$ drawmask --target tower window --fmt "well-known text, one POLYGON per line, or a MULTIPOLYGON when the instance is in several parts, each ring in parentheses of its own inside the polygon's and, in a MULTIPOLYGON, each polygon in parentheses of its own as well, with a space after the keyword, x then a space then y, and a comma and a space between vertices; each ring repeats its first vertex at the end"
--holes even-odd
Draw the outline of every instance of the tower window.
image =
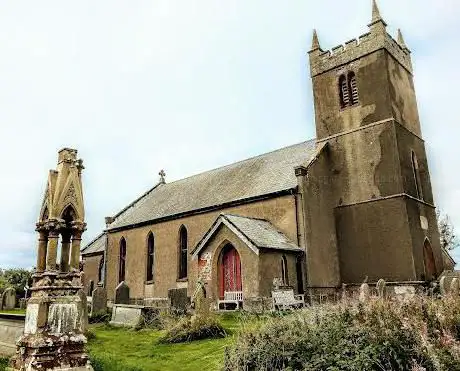
POLYGON ((122 237, 120 241, 119 261, 119 283, 125 280, 126 259, 126 242, 124 238, 122 237))
POLYGON ((181 226, 179 233, 179 266, 178 277, 179 279, 183 279, 187 278, 187 259, 188 255, 187 242, 187 230, 185 226, 181 226))
POLYGON ((342 74, 339 78, 339 89, 340 105, 342 109, 359 103, 359 97, 356 76, 354 72, 349 72, 347 76, 342 74))
POLYGON ((341 75, 339 79, 339 91, 341 108, 344 108, 349 105, 349 93, 346 78, 344 75, 341 75))
POLYGON ((411 156, 412 165, 414 181, 415 185, 416 193, 417 198, 423 200, 423 195, 419 170, 417 158, 414 151, 412 151, 411 156))
POLYGON ((150 232, 148 236, 147 243, 147 267, 146 280, 149 281, 153 281, 154 277, 154 237, 152 233, 150 232))
POLYGON ((355 74, 354 72, 350 72, 348 75, 348 80, 349 90, 351 95, 350 104, 351 105, 357 104, 359 100, 357 83, 355 74))

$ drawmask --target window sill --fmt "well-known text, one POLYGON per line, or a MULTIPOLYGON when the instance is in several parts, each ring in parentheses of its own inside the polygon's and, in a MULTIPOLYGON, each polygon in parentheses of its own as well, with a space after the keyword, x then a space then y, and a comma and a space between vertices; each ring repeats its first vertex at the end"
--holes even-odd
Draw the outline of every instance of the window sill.
POLYGON ((175 282, 188 282, 188 278, 179 278, 175 280, 177 281, 175 282))
POLYGON ((156 282, 154 280, 150 280, 148 281, 144 281, 145 286, 146 285, 153 284, 156 282))

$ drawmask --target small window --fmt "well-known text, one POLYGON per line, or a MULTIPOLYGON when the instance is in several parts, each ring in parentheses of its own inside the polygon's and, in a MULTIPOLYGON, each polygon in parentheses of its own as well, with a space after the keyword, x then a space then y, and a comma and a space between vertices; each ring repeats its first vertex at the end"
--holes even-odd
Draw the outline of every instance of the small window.
POLYGON ((152 233, 150 232, 148 236, 147 243, 147 267, 146 280, 149 281, 153 281, 154 277, 154 237, 152 233))
POLYGON ((358 104, 359 100, 357 83, 355 73, 351 71, 348 75, 348 79, 349 91, 351 95, 350 104, 351 105, 353 105, 358 104))
POLYGON ((340 102, 341 108, 344 108, 349 105, 349 94, 348 87, 345 75, 341 75, 339 79, 339 88, 340 102))
POLYGON ((355 73, 351 70, 346 77, 343 73, 339 78, 339 89, 340 105, 342 109, 351 106, 355 105, 359 103, 359 97, 357 81, 355 73))
POLYGON ((289 285, 289 281, 287 263, 287 259, 285 255, 283 255, 281 261, 281 274, 282 282, 284 286, 288 286, 289 285))
POLYGON ((119 261, 119 283, 125 280, 126 260, 126 242, 124 238, 121 238, 120 242, 119 261))
POLYGON ((98 270, 98 282, 102 282, 103 280, 103 276, 104 262, 104 258, 103 256, 100 260, 98 270))
POLYGON ((414 182, 415 184, 416 197, 422 200, 423 200, 423 194, 421 184, 419 169, 417 158, 414 151, 412 151, 411 156, 412 165, 414 182))
POLYGON ((185 227, 186 226, 181 226, 179 234, 179 268, 178 277, 179 279, 183 279, 187 278, 187 262, 188 258, 187 239, 187 231, 185 227))

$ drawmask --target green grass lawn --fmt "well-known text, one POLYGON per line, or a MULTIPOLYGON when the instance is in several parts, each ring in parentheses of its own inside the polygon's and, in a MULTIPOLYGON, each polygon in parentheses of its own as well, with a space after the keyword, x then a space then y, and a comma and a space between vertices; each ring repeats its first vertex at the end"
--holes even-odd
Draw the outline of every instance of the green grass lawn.
MULTIPOLYGON (((102 324, 90 325, 91 331, 96 336, 88 341, 88 350, 95 371, 130 371, 173 370, 190 371, 194 370, 209 371, 222 369, 223 364, 225 347, 233 342, 235 335, 243 325, 237 314, 226 314, 218 316, 228 335, 227 338, 202 340, 177 344, 159 344, 158 340, 165 332, 156 330, 136 330, 114 327, 102 324)), ((0 358, 0 371, 4 370, 8 361, 0 358)))
POLYGON ((25 314, 26 312, 26 310, 24 309, 14 308, 16 309, 8 310, 0 310, 0 313, 13 314, 25 314))
POLYGON ((180 370, 187 371, 196 370, 209 371, 222 369, 225 347, 233 342, 235 334, 241 325, 236 316, 226 315, 221 318, 221 322, 229 334, 226 338, 195 341, 187 343, 175 344, 159 344, 158 341, 164 332, 155 330, 144 330, 136 331, 128 329, 116 328, 105 325, 96 325, 91 328, 96 337, 89 341, 88 348, 95 371, 108 370, 112 371, 163 370, 180 370))

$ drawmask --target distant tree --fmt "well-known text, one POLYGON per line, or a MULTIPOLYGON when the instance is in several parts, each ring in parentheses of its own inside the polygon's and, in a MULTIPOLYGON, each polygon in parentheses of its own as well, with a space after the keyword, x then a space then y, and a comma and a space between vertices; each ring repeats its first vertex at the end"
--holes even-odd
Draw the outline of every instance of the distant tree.
POLYGON ((440 234, 440 238, 441 246, 447 250, 452 250, 460 246, 460 242, 455 233, 454 228, 449 216, 446 214, 440 215, 442 214, 437 210, 438 227, 440 234))
POLYGON ((18 297, 23 297, 25 292, 24 287, 29 286, 30 288, 32 277, 31 279, 32 272, 28 270, 21 268, 13 268, 11 269, 6 269, 0 270, 0 290, 3 291, 6 287, 11 287, 15 288, 18 297))

